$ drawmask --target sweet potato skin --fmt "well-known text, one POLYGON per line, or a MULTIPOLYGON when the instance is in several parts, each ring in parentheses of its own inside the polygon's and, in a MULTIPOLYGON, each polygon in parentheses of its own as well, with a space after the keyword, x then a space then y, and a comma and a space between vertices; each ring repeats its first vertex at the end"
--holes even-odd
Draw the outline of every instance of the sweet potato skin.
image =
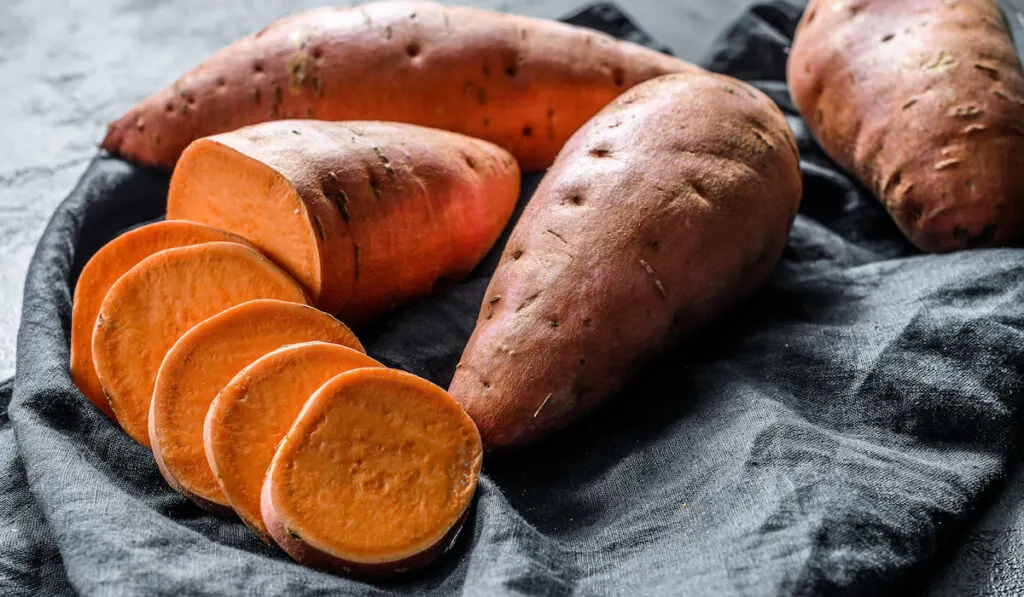
POLYGON ((458 280, 468 275, 497 239, 509 219, 519 195, 520 172, 514 158, 496 145, 454 133, 407 124, 375 122, 328 122, 299 120, 264 123, 197 141, 187 151, 173 175, 168 196, 168 218, 195 221, 232 231, 249 239, 304 284, 319 308, 339 315, 346 322, 359 324, 397 305, 429 294, 438 279, 458 280), (302 218, 317 261, 307 274, 289 265, 293 257, 275 248, 279 218, 292 217, 292 213, 257 215, 249 229, 238 229, 215 209, 207 208, 208 181, 191 176, 193 161, 200 160, 210 144, 225 146, 281 175, 300 197, 295 217, 302 218))
POLYGON ((906 236, 923 251, 935 252, 1018 243, 1024 230, 1024 104, 1024 76, 1005 21, 993 0, 965 0, 954 3, 941 0, 849 0, 842 2, 816 0, 810 4, 799 25, 788 64, 788 80, 794 100, 816 138, 832 158, 855 175, 882 201, 906 236))
POLYGON ((168 88, 141 102, 110 126, 102 146, 110 152, 147 165, 170 169, 186 146, 195 139, 263 121, 290 118, 399 121, 455 131, 494 142, 511 151, 526 171, 546 168, 570 134, 619 93, 637 83, 665 73, 697 70, 686 62, 593 31, 555 22, 424 2, 378 2, 351 8, 323 8, 284 18, 218 52, 168 88))
POLYGON ((488 449, 508 448, 534 441, 562 427, 610 397, 647 359, 682 335, 701 326, 745 297, 766 278, 781 254, 798 206, 802 187, 796 144, 781 112, 766 96, 745 84, 723 76, 681 74, 662 77, 635 87, 609 105, 575 134, 561 152, 518 221, 484 297, 476 328, 456 369, 449 391, 475 420, 488 449))

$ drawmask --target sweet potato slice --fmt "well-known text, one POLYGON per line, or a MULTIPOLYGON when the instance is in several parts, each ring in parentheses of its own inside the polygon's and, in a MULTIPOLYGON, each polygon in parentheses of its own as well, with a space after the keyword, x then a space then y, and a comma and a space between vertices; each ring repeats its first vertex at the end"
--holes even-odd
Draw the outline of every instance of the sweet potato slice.
POLYGON ((283 347, 257 359, 235 376, 219 393, 209 408, 205 421, 203 441, 208 461, 230 505, 246 525, 270 542, 270 538, 260 512, 260 494, 264 479, 276 449, 313 393, 333 377, 356 368, 381 366, 365 354, 340 345, 314 341, 283 347))
POLYGON ((697 66, 590 29, 550 21, 427 2, 379 2, 351 8, 323 8, 286 17, 218 52, 164 90, 138 104, 110 126, 102 146, 110 152, 146 164, 170 169, 191 140, 261 122, 289 118, 398 121, 450 130, 489 140, 510 150, 527 170, 545 169, 571 134, 603 106, 632 85, 670 72, 698 72, 697 66))
POLYGON ((114 416, 95 371, 92 355, 92 338, 98 312, 107 292, 117 279, 145 258, 161 250, 209 242, 228 241, 248 245, 247 241, 233 234, 197 223, 181 221, 164 221, 146 225, 122 234, 105 245, 87 262, 78 279, 74 293, 70 348, 70 369, 72 378, 82 393, 100 410, 110 417, 114 416))
POLYGON ((336 343, 363 353, 362 346, 347 326, 325 313, 303 304, 269 299, 261 299, 240 304, 206 319, 181 336, 167 353, 158 371, 149 413, 149 436, 154 455, 162 473, 171 486, 204 507, 218 513, 230 512, 228 501, 207 460, 203 442, 204 420, 215 397, 234 376, 258 358, 285 345, 311 341, 336 343))
POLYGON ((520 173, 513 157, 495 145, 458 134, 398 123, 354 122, 280 121, 255 126, 197 141, 188 148, 174 172, 168 194, 168 218, 201 222, 243 235, 305 285, 317 306, 356 324, 399 304, 428 294, 439 279, 457 280, 467 275, 499 237, 519 196, 520 173))
POLYGON ((444 390, 416 376, 396 370, 357 369, 334 377, 312 395, 275 455, 262 489, 261 513, 272 538, 299 563, 352 574, 380 575, 425 565, 451 547, 471 502, 482 461, 481 439, 472 421, 444 390))
POLYGON ((166 353, 181 336, 196 324, 232 306, 258 298, 269 298, 302 303, 309 301, 298 283, 257 251, 237 243, 215 242, 163 250, 145 259, 125 273, 111 288, 100 307, 93 336, 93 358, 99 380, 120 425, 128 435, 149 448, 148 416, 156 375, 166 353))

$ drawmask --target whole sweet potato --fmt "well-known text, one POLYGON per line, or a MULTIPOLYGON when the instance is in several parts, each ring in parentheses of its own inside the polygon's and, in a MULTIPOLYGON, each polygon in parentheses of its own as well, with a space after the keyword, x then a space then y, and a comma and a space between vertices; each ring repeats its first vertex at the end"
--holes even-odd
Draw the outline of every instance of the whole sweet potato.
POLYGON ((331 122, 298 120, 263 123, 195 141, 184 153, 171 178, 167 204, 167 218, 189 220, 238 234, 254 244, 304 285, 316 306, 358 324, 402 303, 427 295, 439 279, 458 280, 469 274, 504 229, 520 194, 520 171, 512 156, 494 144, 455 133, 394 122, 331 122))
POLYGON ((352 8, 323 8, 299 14, 278 21, 220 51, 166 89, 138 104, 111 126, 102 146, 109 151, 148 165, 170 168, 191 140, 252 124, 284 118, 400 121, 459 132, 494 142, 511 151, 526 171, 547 167, 568 137, 592 115, 627 88, 664 73, 699 70, 682 61, 594 31, 556 22, 425 2, 378 2, 352 8))
POLYGON ((565 425, 610 397, 650 356, 739 302, 764 280, 782 253, 802 191, 796 144, 781 112, 765 95, 741 82, 712 74, 676 74, 646 82, 623 94, 580 129, 564 147, 516 226, 485 295, 477 325, 456 370, 450 391, 475 421, 488 448, 509 447, 533 441, 565 425))
POLYGON ((935 252, 974 247, 1011 244, 1021 239, 1024 226, 1024 76, 1003 17, 993 0, 814 0, 799 24, 788 65, 788 79, 796 104, 824 149, 875 193, 910 240, 923 250, 935 252))

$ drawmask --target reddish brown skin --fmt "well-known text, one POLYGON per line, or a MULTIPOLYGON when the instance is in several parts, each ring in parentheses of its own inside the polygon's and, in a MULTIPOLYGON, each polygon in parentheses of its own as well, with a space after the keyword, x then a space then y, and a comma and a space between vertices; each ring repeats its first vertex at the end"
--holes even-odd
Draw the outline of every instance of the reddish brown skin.
POLYGON ((942 0, 814 0, 799 23, 788 65, 788 81, 796 104, 819 142, 833 159, 856 176, 881 200, 906 236, 923 251, 935 252, 1019 243, 1024 226, 1024 76, 1003 16, 992 0, 963 0, 953 3, 942 0))
POLYGON ((469 513, 469 507, 444 537, 428 549, 402 560, 377 564, 358 563, 339 558, 312 547, 303 541, 301 537, 287 529, 275 512, 269 490, 270 484, 265 482, 261 494, 261 514, 272 540, 298 563, 325 571, 340 573, 350 577, 371 580, 382 580, 397 577, 405 572, 419 569, 435 561, 453 547, 469 513))
POLYGON ((591 116, 627 88, 661 74, 699 70, 688 63, 597 32, 560 23, 427 2, 379 2, 352 8, 323 8, 284 18, 216 53, 166 89, 141 102, 110 126, 102 147, 112 153, 143 164, 169 169, 192 140, 260 122, 288 118, 312 118, 322 120, 382 120, 406 122, 454 131, 491 141, 511 151, 526 171, 546 168, 569 136, 591 116))
MULTIPOLYGON (((264 123, 197 141, 191 146, 171 179, 166 217, 200 222, 244 236, 288 270, 261 237, 223 221, 192 196, 209 194, 204 180, 194 180, 188 173, 189 156, 209 143, 225 146, 281 175, 297 193, 319 258, 319 285, 309 284, 299 272, 288 271, 307 287, 317 306, 357 326, 398 305, 428 295, 439 279, 459 280, 468 275, 496 241, 512 213, 519 196, 521 175, 513 156, 493 144, 451 132, 400 123, 351 121, 342 123, 298 120, 264 123)), ((289 214, 266 213, 267 227, 289 214)))
POLYGON ((457 367, 450 391, 476 422, 487 449, 517 447, 549 435, 605 401, 654 354, 742 300, 766 278, 783 250, 802 193, 797 148, 782 113, 765 95, 741 82, 718 75, 682 74, 663 77, 640 85, 621 96, 578 131, 562 150, 514 229, 485 296, 475 330, 457 367))

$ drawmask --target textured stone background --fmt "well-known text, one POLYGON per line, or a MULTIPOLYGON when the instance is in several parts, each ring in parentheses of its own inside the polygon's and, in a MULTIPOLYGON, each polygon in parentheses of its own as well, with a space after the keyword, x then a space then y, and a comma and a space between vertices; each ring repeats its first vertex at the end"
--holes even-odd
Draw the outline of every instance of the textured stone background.
MULTIPOLYGON (((4 143, 0 143, 0 380, 14 373, 14 347, 26 266, 39 236, 55 206, 69 192, 93 155, 107 124, 134 103, 165 86, 216 49, 284 14, 329 3, 319 0, 0 0, 0 129, 4 143)), ((933 595, 1024 595, 1024 472, 1017 470, 1006 491, 994 497, 986 514, 966 535, 964 545, 944 547, 930 583, 922 578, 922 593, 933 595)), ((715 34, 753 0, 617 0, 636 22, 685 60, 698 60, 715 34)), ((587 0, 461 0, 457 3, 535 16, 556 17, 572 11, 587 0)), ((1024 0, 1000 0, 1024 27, 1024 0)))

